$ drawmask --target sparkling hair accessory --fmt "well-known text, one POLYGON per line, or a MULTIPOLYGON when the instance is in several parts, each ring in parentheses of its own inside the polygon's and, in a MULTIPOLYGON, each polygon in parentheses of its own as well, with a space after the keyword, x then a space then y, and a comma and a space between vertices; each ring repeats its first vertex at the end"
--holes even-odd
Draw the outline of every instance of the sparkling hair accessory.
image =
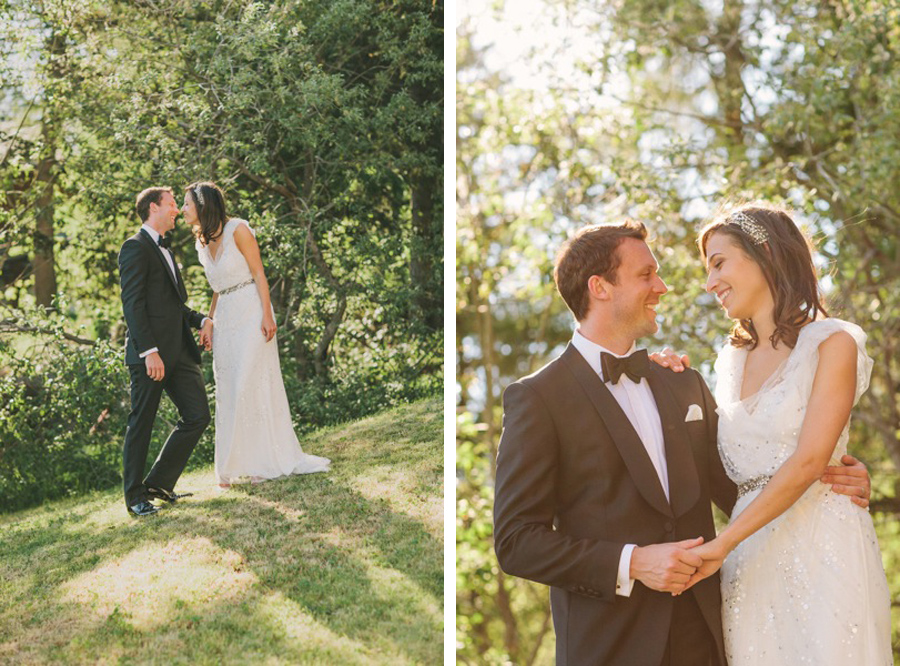
POLYGON ((768 242, 769 238, 765 228, 742 211, 739 211, 728 216, 727 223, 736 225, 753 240, 753 244, 758 245, 768 242))
POLYGON ((205 205, 203 196, 200 184, 192 190, 196 199, 201 206, 205 205))

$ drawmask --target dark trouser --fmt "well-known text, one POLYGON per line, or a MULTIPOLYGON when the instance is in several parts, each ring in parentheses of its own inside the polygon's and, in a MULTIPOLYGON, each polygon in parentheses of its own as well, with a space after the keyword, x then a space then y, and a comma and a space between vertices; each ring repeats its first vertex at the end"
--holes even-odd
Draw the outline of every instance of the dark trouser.
POLYGON ((131 380, 131 406, 123 449, 123 482, 126 505, 131 506, 147 498, 146 486, 172 490, 183 470, 191 453, 211 419, 204 382, 199 365, 190 360, 181 360, 172 367, 166 366, 164 380, 158 383, 148 376, 144 365, 129 365, 131 380), (153 426, 163 390, 167 393, 178 410, 179 420, 163 446, 149 473, 144 477, 148 450, 153 426))
POLYGON ((717 652, 715 642, 693 594, 689 592, 676 597, 669 637, 661 666, 718 666, 717 652))

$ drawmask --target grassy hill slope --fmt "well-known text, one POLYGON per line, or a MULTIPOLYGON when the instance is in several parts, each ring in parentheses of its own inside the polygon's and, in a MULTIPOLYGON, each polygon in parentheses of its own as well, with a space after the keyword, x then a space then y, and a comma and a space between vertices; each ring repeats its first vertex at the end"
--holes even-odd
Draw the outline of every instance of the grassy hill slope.
POLYGON ((94 494, 0 517, 0 663, 264 664, 434 664, 442 661, 442 462, 442 403, 428 400, 309 435, 301 441, 304 450, 333 459, 331 473, 294 477, 223 491, 216 488, 212 468, 185 475, 177 488, 197 494, 144 520, 127 517, 119 489, 94 494))

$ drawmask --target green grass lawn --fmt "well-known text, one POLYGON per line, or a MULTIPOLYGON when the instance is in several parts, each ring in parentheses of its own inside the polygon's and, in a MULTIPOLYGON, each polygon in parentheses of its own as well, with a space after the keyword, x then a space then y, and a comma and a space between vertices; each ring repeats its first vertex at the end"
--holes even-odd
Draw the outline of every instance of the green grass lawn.
POLYGON ((332 471, 219 491, 211 468, 184 475, 176 489, 197 494, 145 519, 128 518, 118 488, 0 517, 0 663, 107 664, 439 664, 443 657, 442 403, 434 399, 395 409, 364 420, 312 433, 301 441, 305 451, 332 458, 332 471))

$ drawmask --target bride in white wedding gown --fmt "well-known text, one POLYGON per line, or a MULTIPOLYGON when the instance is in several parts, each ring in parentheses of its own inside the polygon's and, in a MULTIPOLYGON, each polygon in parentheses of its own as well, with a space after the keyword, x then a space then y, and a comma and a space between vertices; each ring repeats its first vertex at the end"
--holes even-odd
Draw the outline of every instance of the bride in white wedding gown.
POLYGON ((827 464, 836 465, 847 449, 850 410, 868 386, 872 363, 865 350, 866 334, 855 324, 827 317, 819 297, 813 261, 806 241, 785 211, 749 205, 708 225, 701 233, 700 246, 709 274, 707 290, 715 294, 735 325, 729 342, 716 361, 719 450, 728 474, 738 485, 738 498, 728 526, 712 541, 693 550, 705 559, 692 583, 721 569, 722 615, 728 666, 861 665, 884 666, 892 663, 889 592, 872 520, 868 512, 816 481, 827 464))
POLYGON ((193 183, 187 188, 182 209, 186 222, 194 228, 198 255, 214 294, 208 316, 214 321, 212 345, 216 389, 215 406, 215 471, 218 484, 223 488, 238 482, 256 482, 288 475, 328 471, 330 460, 303 452, 294 431, 279 363, 274 314, 254 232, 245 220, 226 217, 224 194, 214 183, 193 183))

